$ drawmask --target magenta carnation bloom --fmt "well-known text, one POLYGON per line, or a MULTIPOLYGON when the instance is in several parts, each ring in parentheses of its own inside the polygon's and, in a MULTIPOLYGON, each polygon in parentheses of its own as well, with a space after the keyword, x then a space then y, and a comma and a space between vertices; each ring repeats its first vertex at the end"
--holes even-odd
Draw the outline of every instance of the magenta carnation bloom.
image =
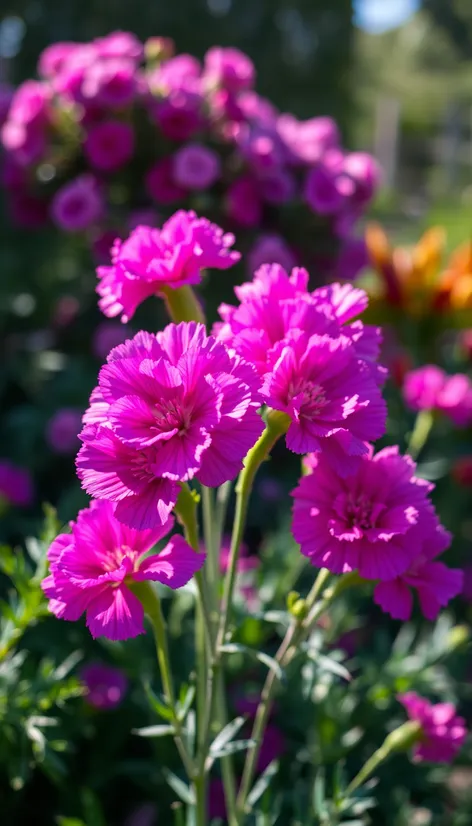
POLYGON ((48 442, 53 451, 59 454, 66 454, 75 452, 78 446, 78 433, 80 432, 82 424, 82 414, 78 409, 72 408, 62 408, 56 412, 52 418, 48 422, 46 434, 48 442))
POLYGON ((202 269, 227 269, 239 260, 239 253, 230 249, 235 237, 204 218, 198 218, 194 212, 180 211, 176 213, 159 229, 142 226, 136 228, 124 242, 116 241, 112 251, 112 267, 98 267, 97 274, 100 281, 97 291, 101 298, 99 306, 103 313, 110 317, 121 315, 124 322, 130 319, 138 306, 145 298, 159 294, 163 287, 175 289, 187 284, 199 283, 202 269))
POLYGON ((91 166, 99 170, 107 172, 116 171, 131 160, 134 150, 134 135, 132 127, 128 124, 117 120, 109 120, 91 127, 84 144, 84 154, 91 166))
POLYGON ((144 611, 141 603, 128 586, 146 580, 157 581, 176 589, 186 584, 203 565, 205 555, 196 553, 180 535, 174 535, 160 553, 143 556, 172 529, 173 519, 152 530, 139 531, 123 526, 115 517, 113 503, 93 501, 88 508, 79 512, 76 523, 71 522, 71 534, 60 534, 51 545, 48 552, 50 575, 43 580, 42 588, 49 600, 49 609, 58 618, 75 621, 85 612, 88 628, 94 638, 102 636, 112 640, 124 640, 144 633, 144 611))
POLYGON ((82 175, 63 185, 56 193, 51 204, 51 216, 58 227, 68 232, 84 231, 97 222, 103 213, 103 201, 96 182, 94 178, 88 175, 82 175))
POLYGON ((221 172, 221 166, 219 156, 212 150, 204 146, 195 143, 186 145, 178 150, 173 157, 173 175, 175 183, 183 189, 196 190, 203 190, 212 186, 219 179, 221 172))
POLYGON ((58 42, 50 45, 41 52, 38 62, 38 73, 44 77, 50 79, 60 72, 64 65, 77 48, 77 44, 73 42, 58 42))
POLYGON ((290 277, 278 264, 260 268, 252 282, 234 289, 241 302, 240 307, 220 306, 219 311, 225 323, 216 327, 219 338, 230 343, 245 359, 253 361, 263 380, 263 397, 268 405, 289 415, 292 422, 287 434, 287 446, 297 454, 328 448, 336 465, 348 473, 359 456, 368 451, 365 442, 379 438, 385 430, 386 409, 379 387, 385 376, 384 371, 376 365, 380 343, 379 331, 353 320, 365 307, 368 299, 365 293, 350 286, 335 284, 307 292, 308 272, 296 267, 290 277))
POLYGON ((405 573, 393 580, 379 583, 374 590, 374 601, 395 619, 406 621, 411 618, 413 603, 412 590, 417 592, 419 603, 423 614, 430 622, 436 619, 442 607, 446 606, 452 598, 460 594, 463 587, 464 575, 462 570, 448 568, 444 563, 434 560, 449 546, 451 539, 450 534, 440 526, 435 534, 431 536, 428 542, 423 544, 422 550, 405 573))
POLYGON ((186 191, 175 183, 173 176, 173 161, 171 157, 158 160, 148 171, 145 176, 145 184, 147 192, 150 198, 159 204, 164 205, 172 204, 182 199, 186 196, 186 191))
POLYGON ((99 376, 99 388, 92 394, 91 405, 84 418, 86 425, 81 437, 85 442, 77 458, 78 473, 86 490, 94 497, 118 501, 115 517, 136 528, 151 527, 165 520, 176 501, 179 482, 196 477, 203 485, 216 486, 235 477, 242 467, 242 460, 263 429, 262 420, 257 411, 260 404, 259 387, 260 383, 254 368, 206 333, 203 325, 192 322, 169 326, 155 336, 143 333, 112 351, 99 376))
POLYGON ((241 51, 233 47, 226 48, 215 46, 206 52, 204 60, 204 76, 208 84, 222 87, 231 92, 239 92, 250 88, 254 85, 255 75, 254 65, 249 57, 241 51))
POLYGON ((296 541, 300 543, 302 554, 308 557, 313 565, 327 568, 334 573, 339 574, 357 570, 360 576, 368 580, 392 581, 410 569, 422 554, 427 555, 431 546, 442 549, 447 546, 449 538, 440 524, 428 496, 432 485, 414 476, 415 464, 408 456, 400 456, 397 447, 388 447, 374 455, 372 450, 360 459, 357 472, 346 479, 336 473, 328 454, 323 453, 308 457, 308 465, 312 471, 309 475, 302 477, 293 494, 294 499, 292 531, 296 541))
POLYGON ((81 678, 87 690, 85 697, 88 704, 100 710, 107 710, 115 708, 121 703, 126 693, 128 685, 128 681, 122 670, 107 665, 102 663, 91 663, 81 670, 81 678))
POLYGON ((450 418, 457 427, 468 427, 472 422, 472 382, 466 374, 460 374, 448 375, 435 365, 427 365, 409 372, 405 377, 403 393, 406 404, 413 409, 418 411, 427 409, 440 411, 450 418))
POLYGON ((151 112, 164 136, 170 140, 179 141, 185 141, 193 137, 203 124, 202 107, 202 97, 198 92, 191 89, 179 88, 171 93, 166 97, 152 104, 151 112))
POLYGON ((17 466, 5 459, 0 459, 0 503, 5 503, 16 506, 23 507, 27 507, 32 503, 34 496, 34 491, 32 479, 28 471, 17 466))
POLYGON ((433 704, 413 692, 398 695, 397 699, 406 709, 409 719, 421 725, 421 735, 414 747, 414 760, 418 762, 424 761, 433 762, 452 762, 462 746, 467 735, 467 731, 464 719, 456 715, 456 709, 452 703, 433 704))

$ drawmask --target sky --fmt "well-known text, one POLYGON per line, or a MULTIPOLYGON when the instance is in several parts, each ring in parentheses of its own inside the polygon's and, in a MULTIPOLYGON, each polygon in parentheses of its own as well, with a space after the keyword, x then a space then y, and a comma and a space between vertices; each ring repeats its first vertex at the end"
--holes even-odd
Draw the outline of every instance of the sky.
POLYGON ((420 0, 354 0, 355 12, 355 21, 356 25, 372 33, 380 33, 389 29, 400 25, 406 21, 420 6, 420 0))

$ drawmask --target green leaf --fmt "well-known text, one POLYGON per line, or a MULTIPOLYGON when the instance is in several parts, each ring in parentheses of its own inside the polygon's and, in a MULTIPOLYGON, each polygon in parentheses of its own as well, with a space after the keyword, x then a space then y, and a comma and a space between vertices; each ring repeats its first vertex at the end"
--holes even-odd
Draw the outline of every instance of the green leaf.
POLYGON ((151 707, 154 712, 165 720, 171 721, 173 718, 173 711, 166 703, 164 699, 160 699, 152 690, 149 683, 145 683, 144 686, 145 693, 151 707))
POLYGON ((279 761, 273 760, 262 774, 254 785, 250 793, 247 798, 247 804, 250 810, 254 806, 266 791, 272 779, 276 774, 279 767, 279 761))
POLYGON ((352 677, 349 671, 340 663, 332 658, 323 655, 312 649, 308 651, 308 657, 323 671, 330 673, 343 679, 348 682, 352 681, 352 677))
POLYGON ((165 736, 169 735, 174 733, 174 728, 170 725, 154 725, 136 729, 132 729, 132 733, 141 737, 149 738, 153 738, 165 736))
POLYGON ((228 743, 217 750, 212 748, 210 751, 210 756, 214 759, 222 758, 235 753, 243 751, 246 751, 256 745, 257 740, 251 739, 245 739, 243 740, 236 740, 228 743))
POLYGON ((179 703, 179 707, 177 715, 179 722, 184 722, 187 715, 192 705, 193 701, 195 697, 196 689, 194 685, 190 686, 183 685, 181 689, 180 694, 179 703))
POLYGON ((96 794, 90 788, 84 788, 82 791, 81 796, 83 808, 86 819, 87 826, 107 826, 102 808, 99 800, 96 794))
POLYGON ((227 724, 219 733, 215 738, 210 747, 210 756, 215 757, 219 755, 224 746, 228 744, 242 727, 246 721, 244 717, 239 716, 227 724))
POLYGON ((220 651, 229 654, 236 653, 247 654, 259 661, 269 669, 274 672, 278 679, 282 682, 285 680, 285 675, 283 670, 277 661, 266 653, 239 643, 227 643, 220 647, 220 651))
POLYGON ((75 651, 70 654, 59 666, 57 666, 52 675, 53 680, 60 681, 64 680, 67 675, 71 672, 80 661, 82 659, 83 655, 81 651, 75 651))
POLYGON ((190 806, 195 806, 196 802, 194 793, 192 788, 167 768, 163 768, 162 771, 167 783, 183 802, 190 806))
POLYGON ((318 771, 314 782, 313 791, 313 808, 316 815, 321 818, 325 812, 325 772, 322 766, 318 771))
POLYGON ((72 818, 60 816, 56 818, 56 823, 60 826, 88 826, 83 821, 77 818, 72 818))

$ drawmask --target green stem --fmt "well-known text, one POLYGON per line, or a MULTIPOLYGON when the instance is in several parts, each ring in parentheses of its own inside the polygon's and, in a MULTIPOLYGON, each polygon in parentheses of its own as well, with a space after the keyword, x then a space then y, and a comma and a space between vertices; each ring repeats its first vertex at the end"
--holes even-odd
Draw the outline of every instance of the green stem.
POLYGON ((205 317, 200 304, 189 284, 175 289, 168 287, 163 287, 161 291, 164 296, 169 315, 173 322, 177 323, 181 322, 196 321, 205 324, 205 317))
POLYGON ((224 644, 227 632, 231 609, 240 547, 244 533, 249 500, 255 476, 261 464, 267 459, 272 448, 279 438, 287 431, 290 424, 290 418, 285 414, 269 409, 267 416, 265 429, 259 439, 247 455, 244 461, 244 467, 240 474, 236 488, 237 499, 235 517, 232 534, 229 565, 225 579, 217 648, 218 649, 224 644))
POLYGON ((411 433, 407 448, 407 451, 415 460, 422 450, 428 438, 434 422, 434 414, 432 410, 421 410, 417 415, 412 433, 411 433))
MULTIPOLYGON (((304 617, 295 618, 287 631, 275 656, 276 661, 283 669, 289 664, 299 649, 300 645, 309 635, 315 623, 341 592, 360 581, 357 573, 347 574, 342 577, 331 587, 325 590, 325 586, 330 576, 330 572, 326 569, 321 569, 310 592, 306 599, 303 613, 304 617)), ((251 739, 255 740, 255 745, 247 751, 237 802, 237 826, 243 822, 246 812, 246 801, 252 785, 260 749, 267 723, 271 714, 274 695, 278 684, 278 680, 274 670, 269 670, 261 695, 261 699, 256 714, 251 735, 251 739)))
POLYGON ((140 601, 151 623, 155 641, 157 658, 165 697, 172 712, 172 723, 174 730, 174 739, 189 779, 193 781, 195 771, 192 758, 188 753, 182 737, 182 728, 178 716, 170 662, 164 618, 162 612, 160 600, 149 582, 134 582, 130 588, 140 601))
POLYGON ((203 522, 206 553, 206 563, 205 567, 212 603, 212 608, 217 615, 216 607, 218 603, 218 592, 220 575, 219 558, 219 546, 215 531, 215 521, 213 493, 212 489, 202 485, 203 522))
POLYGON ((230 481, 225 483, 218 488, 216 496, 215 519, 216 529, 215 527, 216 542, 218 547, 221 548, 221 543, 224 530, 226 515, 232 488, 232 482, 230 481))
POLYGON ((348 786, 343 797, 347 798, 366 781, 383 762, 391 756, 394 752, 408 750, 421 736, 421 725, 413 721, 408 721, 388 735, 380 748, 369 758, 361 769, 348 786))

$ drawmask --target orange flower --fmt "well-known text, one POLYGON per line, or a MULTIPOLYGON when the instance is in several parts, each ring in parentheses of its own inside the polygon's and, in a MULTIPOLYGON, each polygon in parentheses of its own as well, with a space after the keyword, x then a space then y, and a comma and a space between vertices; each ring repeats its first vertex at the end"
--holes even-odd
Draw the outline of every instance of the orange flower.
POLYGON ((374 298, 392 306, 397 307, 414 316, 426 315, 432 311, 456 314, 458 311, 472 309, 472 242, 468 242, 454 252, 447 263, 445 270, 441 272, 441 265, 445 243, 445 231, 440 227, 432 227, 425 232, 416 245, 411 248, 392 248, 382 227, 377 224, 369 224, 366 231, 366 242, 372 266, 381 277, 380 288, 380 296, 375 287, 372 291, 374 298))

